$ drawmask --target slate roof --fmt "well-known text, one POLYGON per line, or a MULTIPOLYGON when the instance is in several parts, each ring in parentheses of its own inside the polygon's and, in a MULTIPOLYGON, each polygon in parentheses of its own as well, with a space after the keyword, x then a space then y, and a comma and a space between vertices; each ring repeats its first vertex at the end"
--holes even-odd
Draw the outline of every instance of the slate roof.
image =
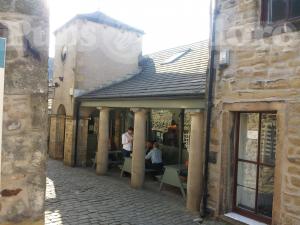
POLYGON ((208 41, 203 41, 192 44, 165 50, 145 56, 141 63, 142 71, 129 79, 88 93, 78 97, 79 99, 94 100, 134 99, 145 98, 149 99, 164 98, 171 98, 176 99, 190 97, 203 97, 205 93, 206 87, 207 69, 209 56, 208 41), (186 52, 180 58, 170 63, 163 63, 169 58, 180 52, 186 52))
POLYGON ((144 34, 144 31, 141 30, 128 25, 124 23, 110 17, 99 11, 97 11, 92 13, 86 14, 81 14, 77 15, 61 27, 54 32, 55 33, 56 33, 77 19, 84 19, 93 22, 103 24, 120 29, 122 29, 137 33, 142 34, 144 34))

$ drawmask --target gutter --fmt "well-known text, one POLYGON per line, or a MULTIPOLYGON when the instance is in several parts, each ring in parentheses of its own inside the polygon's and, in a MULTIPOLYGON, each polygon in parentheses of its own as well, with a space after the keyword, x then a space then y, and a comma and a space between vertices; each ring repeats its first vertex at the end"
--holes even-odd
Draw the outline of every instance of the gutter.
POLYGON ((171 100, 190 99, 194 99, 205 98, 205 94, 203 93, 191 94, 179 95, 181 94, 176 95, 172 95, 156 96, 150 96, 152 95, 144 96, 137 96, 139 97, 133 96, 129 96, 119 97, 121 96, 115 97, 100 98, 94 97, 96 98, 77 97, 77 100, 80 101, 89 101, 93 102, 98 101, 121 101, 126 100, 130 101, 147 100, 171 100))
POLYGON ((208 92, 207 101, 208 99, 207 107, 206 130, 205 156, 204 180, 203 201, 203 210, 202 208, 203 217, 206 217, 208 215, 209 211, 207 207, 208 197, 209 197, 208 192, 209 167, 209 158, 210 148, 211 126, 211 120, 213 104, 213 84, 216 73, 215 64, 216 41, 216 20, 218 12, 217 11, 217 0, 211 0, 211 9, 214 1, 214 9, 213 14, 211 18, 211 43, 210 60, 209 73, 208 81, 209 79, 208 88, 208 92))

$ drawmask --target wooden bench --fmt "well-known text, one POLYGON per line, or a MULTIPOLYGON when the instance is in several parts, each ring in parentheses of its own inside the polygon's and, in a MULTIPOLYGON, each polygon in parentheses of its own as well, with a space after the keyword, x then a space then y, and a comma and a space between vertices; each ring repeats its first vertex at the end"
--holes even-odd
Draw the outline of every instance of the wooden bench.
POLYGON ((179 188, 184 199, 185 197, 186 199, 186 193, 185 191, 187 187, 187 183, 183 182, 180 178, 179 173, 180 169, 181 168, 176 165, 172 166, 165 166, 165 170, 163 175, 161 176, 156 176, 160 181, 160 188, 159 190, 161 191, 164 184, 166 184, 177 187, 179 188))
POLYGON ((123 165, 119 165, 119 167, 121 170, 120 178, 121 177, 123 177, 124 172, 130 173, 131 175, 131 169, 132 159, 128 157, 125 157, 123 165))
MULTIPOLYGON (((132 164, 132 158, 126 157, 124 160, 124 161, 123 165, 119 165, 119 167, 121 170, 120 177, 123 177, 124 172, 126 172, 130 174, 131 174, 132 164)), ((156 170, 150 169, 145 169, 145 173, 149 173, 156 172, 156 170)))

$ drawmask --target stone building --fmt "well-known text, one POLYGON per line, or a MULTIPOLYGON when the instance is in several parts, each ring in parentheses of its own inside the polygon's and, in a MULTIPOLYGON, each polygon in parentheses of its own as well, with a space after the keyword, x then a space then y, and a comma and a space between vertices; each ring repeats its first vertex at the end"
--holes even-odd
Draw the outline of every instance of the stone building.
POLYGON ((245 221, 245 217, 270 224, 295 225, 300 224, 300 129, 300 34, 299 30, 300 2, 291 0, 262 0, 242 1, 232 0, 216 0, 215 25, 216 55, 219 59, 215 66, 216 74, 214 78, 212 118, 211 122, 210 159, 215 158, 209 162, 208 207, 217 216, 227 215, 245 221))
POLYGON ((141 71, 131 78, 90 92, 82 95, 77 98, 80 103, 79 124, 76 153, 76 162, 80 165, 86 163, 89 143, 87 143, 88 129, 89 125, 97 126, 98 145, 96 159, 96 173, 103 176, 107 173, 109 162, 109 154, 114 152, 108 141, 109 140, 116 145, 118 149, 123 149, 120 140, 122 135, 130 126, 134 127, 133 148, 131 174, 131 187, 136 188, 143 188, 145 173, 145 154, 146 138, 159 142, 165 165, 182 166, 188 159, 187 194, 187 208, 192 211, 199 211, 201 202, 203 153, 204 145, 204 117, 206 105, 206 83, 208 59, 208 41, 203 41, 157 52, 143 57, 140 63, 141 71), (97 117, 96 123, 91 124, 86 118, 97 117), (187 140, 183 139, 187 136, 187 140))
POLYGON ((78 15, 71 20, 55 32, 56 36, 56 46, 54 64, 54 76, 53 81, 56 88, 52 108, 49 150, 50 157, 63 160, 66 165, 74 165, 76 116, 76 97, 81 94, 129 77, 138 72, 139 68, 138 62, 142 52, 142 41, 143 31, 134 28, 107 16, 100 12, 78 15))
POLYGON ((0 218, 0 224, 44 224, 44 203, 46 179, 45 174, 45 166, 47 143, 47 71, 48 49, 48 9, 45 0, 11 0, 13 1, 0 0, 0 37, 7 39, 7 49, 5 70, 4 89, 3 127, 0 174, 1 185, 0 218))

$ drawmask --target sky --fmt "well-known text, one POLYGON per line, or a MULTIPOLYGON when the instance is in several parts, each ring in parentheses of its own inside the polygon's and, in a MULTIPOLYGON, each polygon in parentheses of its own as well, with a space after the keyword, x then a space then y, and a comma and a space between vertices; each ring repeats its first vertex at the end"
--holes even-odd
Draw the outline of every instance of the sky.
POLYGON ((145 34, 143 38, 143 54, 146 54, 169 48, 191 43, 207 39, 209 35, 209 0, 48 0, 50 11, 50 57, 54 56, 55 37, 53 32, 77 14, 94 12, 98 10, 109 16, 114 18, 136 28, 143 30, 145 34))

